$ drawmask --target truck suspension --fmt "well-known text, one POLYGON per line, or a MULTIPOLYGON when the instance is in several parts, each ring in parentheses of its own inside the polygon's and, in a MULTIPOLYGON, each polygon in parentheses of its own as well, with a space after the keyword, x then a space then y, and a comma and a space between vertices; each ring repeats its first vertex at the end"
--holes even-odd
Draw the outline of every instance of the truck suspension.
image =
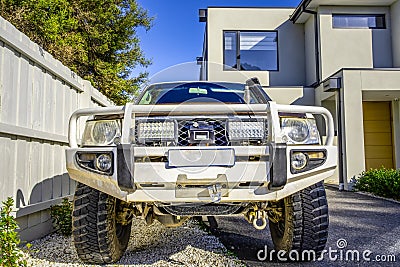
POLYGON ((275 223, 281 220, 283 216, 283 209, 276 204, 278 203, 274 202, 267 203, 261 202, 263 203, 254 203, 249 206, 244 214, 246 220, 250 223, 258 230, 262 230, 266 228, 267 224, 267 219, 275 223))
POLYGON ((266 203, 256 203, 252 205, 248 209, 244 216, 247 221, 252 224, 258 230, 262 230, 266 228, 267 224, 267 222, 266 203))

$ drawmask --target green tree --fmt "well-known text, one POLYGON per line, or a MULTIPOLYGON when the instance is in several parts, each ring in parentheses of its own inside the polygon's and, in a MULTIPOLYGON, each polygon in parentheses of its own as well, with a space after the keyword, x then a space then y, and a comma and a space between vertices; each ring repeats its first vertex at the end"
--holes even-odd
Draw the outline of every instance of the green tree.
POLYGON ((92 82, 93 86, 112 100, 117 104, 123 104, 130 100, 147 77, 147 73, 141 73, 136 77, 132 77, 132 70, 138 66, 147 66, 151 63, 144 55, 140 47, 140 42, 136 31, 140 26, 149 31, 153 18, 149 17, 147 11, 140 6, 135 0, 6 0, 0 0, 1 6, 0 11, 2 16, 23 32, 33 41, 37 43, 57 59, 70 68, 80 76, 92 82))

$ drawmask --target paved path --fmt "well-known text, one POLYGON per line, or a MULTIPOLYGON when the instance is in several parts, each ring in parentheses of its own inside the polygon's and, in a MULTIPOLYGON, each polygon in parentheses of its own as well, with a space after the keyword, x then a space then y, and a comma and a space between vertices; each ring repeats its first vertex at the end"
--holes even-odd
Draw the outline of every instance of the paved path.
POLYGON ((273 247, 268 228, 262 231, 258 231, 245 221, 243 217, 239 216, 217 218, 218 226, 217 232, 215 233, 226 247, 232 251, 248 266, 400 266, 400 204, 363 195, 351 192, 340 192, 336 190, 327 188, 327 192, 330 216, 330 226, 328 242, 325 249, 337 250, 331 252, 332 258, 337 257, 337 260, 330 260, 329 254, 325 256, 323 261, 304 263, 290 263, 262 262, 257 259, 257 252, 267 246, 267 251, 271 251, 273 247), (357 250, 360 254, 360 262, 352 260, 349 250, 357 250), (369 262, 364 261, 362 253, 369 249, 372 253, 366 256, 372 260, 369 262), (391 257, 395 256, 396 262, 378 262, 377 260, 391 257), (339 245, 341 249, 338 248, 338 240, 342 240, 339 245), (341 252, 344 257, 340 260, 341 252), (346 252, 348 256, 346 261, 346 252))

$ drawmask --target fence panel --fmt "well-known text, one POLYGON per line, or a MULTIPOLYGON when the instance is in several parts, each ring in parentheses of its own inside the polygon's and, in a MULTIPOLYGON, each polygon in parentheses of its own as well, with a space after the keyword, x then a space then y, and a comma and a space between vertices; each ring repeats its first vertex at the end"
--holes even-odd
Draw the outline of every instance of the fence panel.
POLYGON ((78 108, 113 105, 108 99, 91 86, 89 82, 82 79, 41 48, 0 16, 0 153, 2 160, 0 160, 0 202, 12 196, 16 201, 17 218, 19 222, 22 239, 29 240, 42 236, 51 230, 51 223, 48 212, 49 206, 60 202, 63 197, 67 197, 73 194, 75 183, 70 180, 65 167, 65 149, 68 144, 67 131, 69 116, 78 108))

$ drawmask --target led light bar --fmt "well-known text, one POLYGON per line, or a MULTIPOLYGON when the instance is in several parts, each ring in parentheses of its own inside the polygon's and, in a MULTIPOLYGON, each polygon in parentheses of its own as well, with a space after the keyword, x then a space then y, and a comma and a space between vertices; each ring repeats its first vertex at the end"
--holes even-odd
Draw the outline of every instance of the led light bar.
POLYGON ((139 120, 137 128, 138 142, 144 143, 149 140, 153 141, 155 140, 170 141, 175 140, 176 132, 176 123, 173 121, 166 121, 140 122, 139 120))
POLYGON ((257 121, 229 121, 228 124, 228 131, 229 139, 232 140, 253 140, 264 139, 266 131, 265 127, 266 127, 265 123, 262 119, 257 121))

